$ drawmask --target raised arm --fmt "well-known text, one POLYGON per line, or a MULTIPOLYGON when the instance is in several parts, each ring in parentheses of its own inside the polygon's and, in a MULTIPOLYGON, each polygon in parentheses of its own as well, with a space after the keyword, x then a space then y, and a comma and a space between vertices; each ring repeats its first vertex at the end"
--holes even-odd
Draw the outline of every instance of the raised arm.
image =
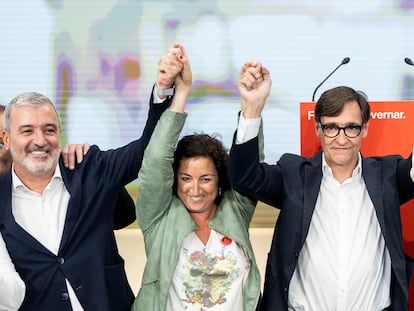
MULTIPOLYGON (((126 188, 122 188, 118 195, 118 196, 114 212, 114 229, 116 230, 124 228, 129 225, 133 223, 136 219, 135 212, 135 204, 132 198, 129 194, 126 188)), ((61 152, 63 160, 64 165, 71 170, 75 169, 76 164, 80 164, 83 160, 83 158, 86 154, 90 148, 90 144, 85 143, 83 144, 69 144, 65 145, 61 152)))
MULTIPOLYGON (((176 143, 183 127, 186 116, 184 111, 187 98, 191 89, 192 77, 188 59, 183 47, 179 45, 174 45, 161 59, 158 67, 168 69, 168 67, 163 66, 164 60, 173 58, 182 64, 182 71, 176 74, 174 82, 175 86, 175 93, 170 107, 162 116, 158 123, 144 156, 143 164, 138 177, 139 190, 136 211, 138 221, 146 239, 148 239, 147 232, 155 229, 158 221, 168 208, 170 200, 174 197, 172 191, 174 180, 174 175, 172 167, 173 157, 176 143)), ((152 245, 151 241, 146 241, 146 249, 152 245)))
POLYGON ((135 203, 126 188, 122 188, 118 195, 114 212, 114 220, 113 218, 114 225, 114 229, 117 230, 122 229, 133 223, 136 219, 135 210, 135 203))
POLYGON ((238 127, 230 152, 229 159, 229 178, 233 189, 253 199, 263 201, 270 204, 276 202, 270 202, 261 195, 268 192, 263 187, 266 183, 263 182, 267 176, 272 177, 272 180, 280 180, 270 175, 277 174, 277 167, 274 165, 275 171, 269 172, 269 165, 263 163, 263 135, 261 129, 261 115, 267 98, 270 92, 271 80, 269 71, 257 61, 252 61, 243 65, 240 74, 240 79, 238 84, 241 100, 241 110, 238 127))

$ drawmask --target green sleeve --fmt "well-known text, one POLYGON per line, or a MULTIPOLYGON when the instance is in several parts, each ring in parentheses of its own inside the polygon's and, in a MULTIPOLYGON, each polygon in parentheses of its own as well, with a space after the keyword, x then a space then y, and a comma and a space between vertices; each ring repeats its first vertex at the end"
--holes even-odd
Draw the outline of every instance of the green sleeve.
POLYGON ((143 233, 151 229, 156 222, 166 213, 173 196, 172 188, 173 190, 174 175, 172 167, 174 153, 176 144, 182 130, 187 114, 166 110, 160 118, 148 145, 145 151, 141 169, 138 176, 138 196, 136 208, 137 219, 143 233))

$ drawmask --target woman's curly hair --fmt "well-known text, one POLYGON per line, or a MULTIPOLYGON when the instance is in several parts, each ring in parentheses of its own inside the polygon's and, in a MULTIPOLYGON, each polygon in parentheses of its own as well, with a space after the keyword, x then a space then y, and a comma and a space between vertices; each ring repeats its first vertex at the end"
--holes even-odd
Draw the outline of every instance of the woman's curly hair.
POLYGON ((204 157, 211 158, 214 164, 218 174, 218 184, 219 190, 218 195, 215 201, 219 204, 222 197, 222 193, 230 189, 230 184, 227 171, 228 167, 228 152, 222 143, 217 139, 207 134, 194 134, 182 137, 177 144, 174 156, 173 168, 174 174, 174 184, 173 189, 175 195, 177 192, 177 173, 180 163, 183 158, 204 157))

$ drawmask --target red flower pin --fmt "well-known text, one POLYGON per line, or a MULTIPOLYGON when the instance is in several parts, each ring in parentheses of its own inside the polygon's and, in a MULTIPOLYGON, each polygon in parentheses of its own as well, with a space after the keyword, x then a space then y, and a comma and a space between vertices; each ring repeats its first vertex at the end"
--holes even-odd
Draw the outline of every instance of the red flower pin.
POLYGON ((227 246, 231 244, 232 243, 232 239, 226 236, 224 236, 223 238, 222 236, 221 243, 222 245, 227 246))

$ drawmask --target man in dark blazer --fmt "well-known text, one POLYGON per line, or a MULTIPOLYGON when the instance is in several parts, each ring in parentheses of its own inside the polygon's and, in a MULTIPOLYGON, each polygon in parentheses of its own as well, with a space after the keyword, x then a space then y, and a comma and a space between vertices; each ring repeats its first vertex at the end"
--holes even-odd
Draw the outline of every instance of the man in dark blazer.
MULTIPOLYGON (((9 172, 0 177, 0 231, 17 271, 26 285, 26 295, 20 310, 78 310, 121 311, 130 309, 134 296, 126 277, 123 260, 119 255, 114 234, 114 210, 116 201, 124 186, 137 178, 145 148, 160 116, 171 101, 150 105, 148 119, 141 138, 117 149, 102 151, 96 146, 92 146, 74 171, 65 168, 59 145, 61 130, 58 112, 48 97, 33 92, 21 94, 11 101, 5 110, 3 140, 13 159, 13 165, 9 172)), ((172 79, 181 69, 181 62, 163 64, 163 68, 158 71, 157 81, 161 81, 163 85, 157 85, 157 94, 161 91, 169 96, 173 96, 172 79)), ((150 103, 154 103, 151 94, 150 103)))
POLYGON ((114 227, 113 218, 115 204, 119 193, 124 186, 136 178, 141 164, 143 153, 158 119, 166 107, 162 104, 150 105, 148 120, 141 138, 117 149, 105 151, 100 151, 97 146, 92 146, 82 161, 74 171, 66 169, 59 154, 60 126, 57 112, 49 99, 39 93, 25 93, 14 98, 6 109, 3 139, 6 146, 11 151, 13 159, 13 168, 0 178, 0 229, 10 255, 16 268, 26 285, 26 296, 20 310, 129 310, 134 297, 125 273, 123 259, 119 256, 113 231, 114 227), (47 211, 40 221, 37 214, 30 214, 34 208, 47 211))
POLYGON ((250 62, 243 66, 238 87, 241 95, 241 112, 229 159, 229 173, 232 186, 241 193, 279 208, 280 214, 276 225, 267 263, 263 297, 261 310, 389 310, 400 311, 407 310, 408 288, 405 257, 403 250, 400 205, 414 197, 414 175, 412 169, 412 158, 405 159, 398 155, 392 156, 364 158, 360 152, 361 141, 368 133, 370 109, 366 99, 349 87, 338 87, 324 92, 315 106, 315 130, 323 149, 311 158, 285 153, 275 165, 259 162, 263 141, 260 134, 261 114, 271 86, 270 72, 258 62, 250 62))
MULTIPOLYGON (((21 305, 24 299, 26 288, 24 283, 16 271, 14 266, 10 258, 1 233, 0 234, 0 286, 1 290, 0 301, 0 310, 17 310, 21 305)), ((119 194, 116 202, 116 206, 114 210, 114 229, 120 229, 125 227, 132 223, 136 219, 135 214, 135 204, 128 192, 124 187, 119 194)), ((89 148, 89 144, 69 144, 64 147, 61 153, 65 166, 75 170, 76 163, 80 163, 89 148)), ((4 148, 3 139, 0 135, 0 175, 8 173, 12 165, 12 159, 10 151, 4 148)), ((0 133, 3 133, 3 117, 6 106, 0 104, 0 133)))

